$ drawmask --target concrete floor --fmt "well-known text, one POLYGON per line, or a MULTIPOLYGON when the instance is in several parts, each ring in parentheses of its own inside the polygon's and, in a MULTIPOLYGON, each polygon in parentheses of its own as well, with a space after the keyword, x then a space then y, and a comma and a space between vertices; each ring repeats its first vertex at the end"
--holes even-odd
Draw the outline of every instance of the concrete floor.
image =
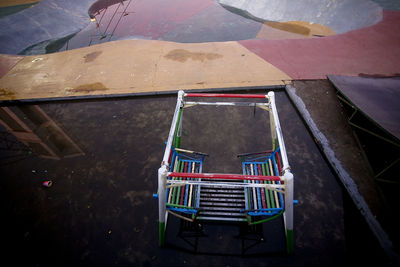
MULTIPOLYGON (((85 154, 79 156, 67 157, 71 145, 48 127, 44 129, 27 118, 27 107, 8 107, 41 136, 48 147, 57 147, 62 159, 46 159, 29 150, 11 135, 7 135, 1 143, 14 145, 1 152, 1 202, 3 212, 2 229, 7 229, 3 239, 8 245, 3 258, 34 265, 110 265, 123 266, 131 264, 168 266, 180 264, 223 266, 264 265, 271 264, 285 266, 336 266, 348 262, 385 264, 385 257, 349 198, 333 174, 285 93, 277 92, 278 110, 290 161, 295 178, 295 198, 300 202, 295 208, 295 253, 285 257, 282 224, 279 220, 263 226, 264 241, 242 253, 242 241, 238 236, 241 228, 236 225, 224 226, 204 223, 203 230, 209 236, 200 238, 197 251, 176 236, 180 224, 178 220, 170 219, 166 248, 157 248, 157 202, 151 195, 157 191, 156 175, 162 155, 175 103, 175 96, 137 98, 104 101, 44 103, 39 106, 85 154), (41 186, 44 180, 53 180, 53 185, 48 188, 41 186)), ((205 162, 205 170, 212 171, 240 172, 240 163, 234 154, 256 148, 269 146, 268 130, 265 135, 258 134, 267 128, 264 111, 243 108, 238 110, 216 108, 206 109, 201 108, 185 113, 182 146, 200 150, 211 155, 205 162), (215 125, 224 125, 215 132, 215 125)))

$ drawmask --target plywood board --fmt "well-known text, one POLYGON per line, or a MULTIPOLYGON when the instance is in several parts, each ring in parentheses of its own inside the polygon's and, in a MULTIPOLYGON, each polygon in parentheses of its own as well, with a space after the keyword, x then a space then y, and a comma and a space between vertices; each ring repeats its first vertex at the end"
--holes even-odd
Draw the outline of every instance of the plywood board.
POLYGON ((41 0, 3 0, 1 1, 0 2, 0 8, 3 7, 15 6, 19 5, 32 4, 39 2, 41 0))
POLYGON ((143 40, 127 40, 123 41, 111 42, 89 47, 58 53, 36 56, 27 56, 22 60, 0 80, 0 99, 4 100, 15 99, 31 99, 94 95, 138 93, 187 89, 218 88, 275 85, 284 85, 283 81, 291 79, 286 74, 245 48, 236 42, 185 44, 159 41, 143 40))

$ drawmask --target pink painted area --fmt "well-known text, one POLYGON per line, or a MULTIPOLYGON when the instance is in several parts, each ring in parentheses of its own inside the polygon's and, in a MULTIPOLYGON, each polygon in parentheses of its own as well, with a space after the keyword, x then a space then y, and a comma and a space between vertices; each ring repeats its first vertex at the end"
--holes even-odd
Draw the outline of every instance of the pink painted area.
POLYGON ((159 0, 128 0, 120 4, 116 4, 109 7, 95 16, 99 23, 101 19, 100 28, 101 32, 113 33, 116 37, 131 36, 139 36, 146 37, 150 39, 157 39, 166 33, 175 28, 178 23, 186 20, 210 6, 216 3, 211 0, 175 0, 171 1, 159 0))
POLYGON ((23 56, 5 55, 0 55, 0 79, 12 69, 18 62, 24 58, 23 56))
POLYGON ((349 32, 344 34, 321 38, 302 39, 290 40, 247 40, 238 42, 248 49, 283 71, 294 79, 325 79, 327 75, 357 75, 361 74, 378 75, 388 75, 400 73, 400 11, 393 11, 385 10, 383 15, 383 20, 377 24, 369 27, 349 32))

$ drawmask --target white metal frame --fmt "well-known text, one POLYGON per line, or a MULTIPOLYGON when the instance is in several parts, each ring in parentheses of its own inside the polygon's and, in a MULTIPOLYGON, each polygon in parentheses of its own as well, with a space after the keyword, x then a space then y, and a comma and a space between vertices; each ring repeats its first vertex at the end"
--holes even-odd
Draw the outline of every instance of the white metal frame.
MULTIPOLYGON (((231 102, 206 102, 184 101, 184 96, 194 96, 197 94, 187 94, 183 91, 179 91, 174 114, 161 166, 158 171, 158 196, 159 214, 158 218, 159 222, 159 244, 164 245, 166 224, 167 224, 168 213, 166 209, 166 188, 182 186, 187 184, 196 185, 209 185, 227 187, 238 187, 243 188, 247 187, 260 188, 264 188, 280 192, 284 194, 285 207, 283 215, 286 232, 287 246, 287 251, 290 253, 293 249, 293 199, 294 189, 293 174, 291 173, 284 141, 275 102, 275 96, 274 92, 270 92, 266 95, 260 95, 260 97, 267 99, 267 103, 231 102), (282 163, 282 172, 279 177, 282 184, 267 184, 247 183, 241 182, 251 177, 243 174, 242 181, 228 183, 219 181, 213 181, 212 176, 217 174, 202 174, 204 179, 200 181, 188 180, 173 180, 166 178, 174 173, 168 172, 169 164, 168 162, 170 155, 174 137, 177 126, 179 113, 181 108, 196 105, 210 105, 241 106, 253 106, 262 108, 268 110, 270 115, 271 133, 274 144, 277 139, 279 145, 282 163)), ((246 95, 230 95, 226 97, 246 97, 246 95)), ((180 132, 182 125, 179 120, 178 130, 180 132)), ((223 96, 216 94, 212 94, 209 96, 223 96)), ((197 96, 203 96, 208 94, 200 94, 197 96)))

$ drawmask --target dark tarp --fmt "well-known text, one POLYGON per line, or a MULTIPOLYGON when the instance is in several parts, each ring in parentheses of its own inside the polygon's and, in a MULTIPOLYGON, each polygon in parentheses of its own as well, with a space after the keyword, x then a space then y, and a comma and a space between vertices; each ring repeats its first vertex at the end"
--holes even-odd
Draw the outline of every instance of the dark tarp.
POLYGON ((384 78, 357 77, 343 76, 328 76, 328 78, 334 85, 347 99, 367 116, 382 128, 395 137, 400 141, 400 77, 384 78))

